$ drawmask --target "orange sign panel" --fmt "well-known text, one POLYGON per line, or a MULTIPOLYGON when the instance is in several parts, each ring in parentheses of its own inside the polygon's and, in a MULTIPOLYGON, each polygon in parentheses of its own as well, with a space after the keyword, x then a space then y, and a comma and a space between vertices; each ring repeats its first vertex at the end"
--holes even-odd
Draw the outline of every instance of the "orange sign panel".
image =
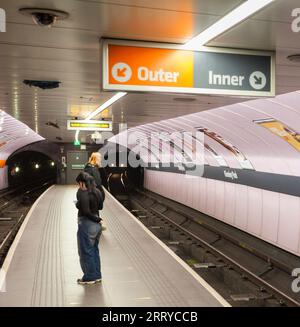
POLYGON ((108 70, 109 84, 118 84, 123 85, 177 87, 193 87, 194 75, 193 77, 194 57, 193 52, 173 49, 153 48, 133 46, 115 45, 108 45, 108 70))

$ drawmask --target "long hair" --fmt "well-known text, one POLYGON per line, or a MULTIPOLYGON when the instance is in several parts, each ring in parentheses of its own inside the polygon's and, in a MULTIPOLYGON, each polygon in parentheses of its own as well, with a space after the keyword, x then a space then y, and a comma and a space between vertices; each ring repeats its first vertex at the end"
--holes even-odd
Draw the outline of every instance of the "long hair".
POLYGON ((86 187, 89 194, 94 194, 97 198, 96 184, 94 178, 89 174, 85 172, 80 172, 76 179, 76 181, 77 183, 82 182, 86 187))
POLYGON ((89 163, 98 167, 102 166, 101 165, 101 154, 98 152, 93 152, 90 157, 89 159, 89 163))

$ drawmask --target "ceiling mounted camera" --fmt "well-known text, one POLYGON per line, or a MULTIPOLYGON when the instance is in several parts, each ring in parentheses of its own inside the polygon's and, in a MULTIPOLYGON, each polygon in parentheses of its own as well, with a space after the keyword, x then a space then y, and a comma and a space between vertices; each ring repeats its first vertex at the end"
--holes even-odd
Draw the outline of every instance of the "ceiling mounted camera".
POLYGON ((52 27, 57 20, 62 20, 68 18, 69 14, 63 11, 54 10, 50 9, 34 8, 23 8, 19 9, 19 12, 25 15, 30 16, 34 19, 33 20, 37 25, 45 27, 52 27))

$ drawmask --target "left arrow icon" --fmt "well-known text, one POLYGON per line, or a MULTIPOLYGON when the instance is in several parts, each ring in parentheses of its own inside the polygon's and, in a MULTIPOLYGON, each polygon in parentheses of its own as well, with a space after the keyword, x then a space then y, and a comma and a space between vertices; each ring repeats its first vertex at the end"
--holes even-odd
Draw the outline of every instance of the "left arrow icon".
POLYGON ((122 83, 129 81, 132 75, 132 70, 130 66, 128 64, 124 63, 116 63, 112 68, 112 72, 111 70, 112 75, 115 80, 116 81, 122 83))
POLYGON ((119 69, 121 68, 117 69, 117 73, 118 77, 126 77, 126 72, 127 68, 125 67, 121 69, 119 69))

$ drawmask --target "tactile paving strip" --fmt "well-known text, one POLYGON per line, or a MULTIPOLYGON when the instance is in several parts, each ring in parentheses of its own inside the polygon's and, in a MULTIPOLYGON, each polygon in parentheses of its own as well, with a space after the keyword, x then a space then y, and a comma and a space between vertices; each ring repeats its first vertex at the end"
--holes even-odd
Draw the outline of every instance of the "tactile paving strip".
POLYGON ((142 248, 140 244, 135 239, 126 229, 122 224, 122 215, 124 215, 124 211, 123 211, 115 205, 110 205, 111 200, 108 196, 105 205, 105 206, 109 207, 110 214, 105 217, 108 227, 132 263, 151 292, 154 299, 159 306, 188 306, 188 304, 182 297, 179 291, 174 286, 169 279, 151 258, 142 248))
POLYGON ((55 195, 51 200, 48 209, 41 241, 39 251, 37 263, 33 288, 31 306, 64 306, 64 294, 63 290, 64 280, 61 244, 61 238, 60 231, 61 233, 60 223, 62 218, 61 215, 61 209, 63 194, 56 194, 59 193, 64 193, 60 190, 56 189, 55 195))

